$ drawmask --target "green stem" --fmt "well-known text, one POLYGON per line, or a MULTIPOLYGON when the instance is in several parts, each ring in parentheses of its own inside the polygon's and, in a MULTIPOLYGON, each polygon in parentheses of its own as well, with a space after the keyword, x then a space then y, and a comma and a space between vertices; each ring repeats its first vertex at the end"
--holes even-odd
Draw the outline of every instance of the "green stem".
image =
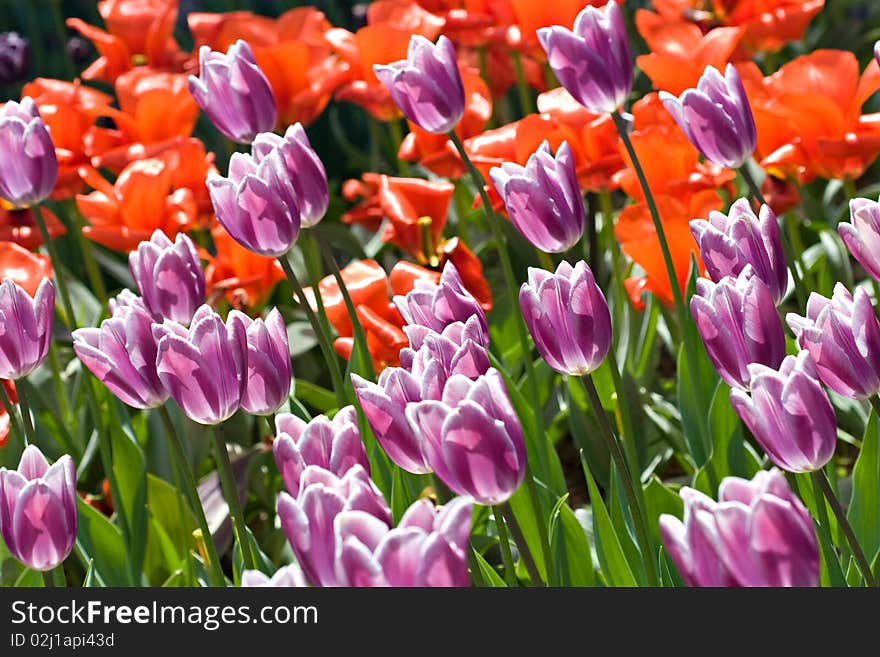
POLYGON ((541 267, 550 272, 555 272, 556 268, 554 265, 552 258, 548 253, 540 249, 535 248, 538 258, 541 267))
POLYGON ((200 500, 196 481, 187 459, 185 448, 166 407, 161 405, 157 410, 164 425, 169 442, 174 452, 175 459, 183 476, 185 493, 201 530, 208 555, 208 571, 214 586, 224 587, 226 584, 216 547, 200 500))
POLYGON ((20 385, 17 389, 18 397, 25 437, 25 445, 31 444, 35 444, 36 440, 35 428, 27 400, 27 396, 20 385))
MULTIPOLYGON (((806 269, 799 255, 795 255, 789 233, 794 234, 794 227, 786 221, 789 231, 780 230, 780 234, 783 252, 787 262, 791 263, 790 269, 799 308, 805 307, 806 299, 804 287, 798 267, 806 273, 806 269)), ((739 170, 750 190, 752 196, 761 204, 769 207, 758 185, 747 166, 742 166, 739 170)), ((798 253, 802 254, 802 250, 798 253)))
MULTIPOLYGON (((231 520, 246 567, 250 569, 257 569, 257 562, 246 529, 245 519, 239 496, 238 488, 232 468, 224 435, 223 424, 214 425, 212 433, 215 453, 215 460, 224 493, 229 509, 231 520)), ((206 536, 206 543, 210 540, 206 536)))
MULTIPOLYGON (((636 447, 634 427, 631 414, 631 410, 634 406, 623 383, 613 346, 608 353, 607 357, 612 376, 613 383, 617 396, 617 402, 623 434, 621 438, 629 466, 634 474, 637 481, 641 482, 641 474, 642 470, 636 447)), ((637 489, 641 495, 641 485, 637 489)))
MULTIPOLYGON (((542 405, 535 377, 528 332, 521 313, 513 312, 514 320, 525 366, 525 372, 530 400, 534 411, 535 446, 541 472, 549 474, 550 470, 549 442, 545 431, 542 405)), ((517 303, 519 289, 514 274, 499 218, 493 210, 492 205, 485 188, 486 182, 469 157, 461 141, 452 130, 449 135, 478 189, 482 202, 483 208, 491 228, 507 286, 513 303, 517 303)), ((553 572, 547 524, 540 521, 543 516, 530 467, 526 477, 530 501, 536 516, 544 562, 548 573, 553 572)))
POLYGON ((587 195, 586 208, 585 206, 586 215, 587 251, 588 263, 597 281, 601 280, 601 260, 599 255, 599 251, 596 210, 596 194, 591 192, 587 195))
POLYGON ((654 552, 651 546, 645 512, 640 501, 640 497, 636 492, 634 481, 621 448, 606 415, 591 376, 585 375, 580 378, 601 428, 601 432, 606 440, 614 465, 620 476, 624 491, 633 519, 637 541, 644 560, 646 572, 650 586, 660 586, 656 563, 654 559, 654 552))
POLYGON ((9 418, 13 433, 26 441, 26 437, 19 421, 16 407, 11 401, 4 385, 0 381, 0 398, 9 418))
POLYGON ((508 587, 517 587, 518 585, 506 524, 500 509, 497 505, 492 507, 497 530, 504 568, 504 577, 508 587))
POLYGON ((73 205, 70 215, 72 216, 74 226, 73 227, 78 246, 82 255, 86 273, 93 291, 97 296, 103 308, 106 310, 108 297, 105 285, 95 258, 93 242, 85 237, 82 229, 85 224, 85 222, 77 207, 73 205))
POLYGON ((410 169, 409 162, 399 159, 398 155, 403 138, 403 133, 401 127, 400 119, 392 119, 388 124, 391 141, 394 154, 394 158, 397 163, 400 175, 406 177, 410 176, 410 169))
POLYGON ((61 588, 66 587, 66 579, 63 568, 63 565, 60 564, 51 570, 51 574, 55 587, 61 588))
POLYGON ((355 345, 360 356, 361 364, 361 373, 365 373, 368 379, 375 380, 376 376, 368 346, 366 335, 340 270, 329 245, 319 234, 315 232, 314 236, 335 279, 340 289, 353 330, 355 345))
POLYGON ((61 7, 61 0, 51 0, 52 15, 54 28, 58 39, 58 43, 62 54, 61 59, 63 60, 66 79, 72 79, 76 77, 76 68, 67 47, 68 39, 68 35, 64 20, 64 16, 61 7))
MULTIPOLYGON (((308 301, 301 285, 286 256, 280 256, 278 260, 292 286, 300 304, 304 309, 309 322, 315 334, 329 370, 334 391, 340 408, 348 403, 337 357, 327 334, 325 334, 315 313, 308 301)), ((316 283, 313 290, 317 298, 320 294, 316 283)))
MULTIPOLYGON (((532 581, 533 586, 538 587, 543 587, 544 583, 541 577, 533 557, 530 551, 526 540, 508 502, 504 502, 500 507, 502 515, 508 526, 532 581)), ((546 564, 548 570, 552 567, 549 561, 546 564)), ((540 517, 538 520, 540 525, 540 517)))
POLYGON ((61 374, 61 369, 54 340, 50 345, 48 355, 53 381, 60 408, 60 415, 66 423, 70 416, 70 409, 61 374))
MULTIPOLYGON (((845 585, 845 580, 840 572, 840 568, 839 559, 834 549, 834 543, 831 535, 829 518, 828 517, 826 503, 819 486, 810 481, 809 484, 813 494, 814 502, 816 506, 818 518, 818 532, 821 546, 832 582, 832 586, 837 585, 836 580, 842 581, 841 585, 845 585)), ((811 478, 809 474, 805 473, 797 476, 804 477, 808 480, 811 478)))
POLYGON ((514 50, 511 53, 516 80, 517 93, 522 115, 525 116, 532 113, 532 109, 533 103, 530 90, 526 79, 521 56, 518 51, 514 50))
POLYGON ((314 288, 315 294, 314 296, 317 308, 317 316, 322 329, 327 336, 332 335, 333 330, 329 321, 320 291, 318 283, 323 277, 323 272, 321 267, 322 257, 317 242, 313 237, 310 230, 302 231, 298 241, 301 245, 307 272, 310 280, 315 282, 314 288))
POLYGON ((847 541, 852 552, 858 568, 869 587, 878 587, 877 582, 874 577, 869 563, 862 548, 859 543, 842 507, 833 489, 824 469, 813 472, 813 481, 822 491, 830 506, 837 520, 839 527, 847 541))

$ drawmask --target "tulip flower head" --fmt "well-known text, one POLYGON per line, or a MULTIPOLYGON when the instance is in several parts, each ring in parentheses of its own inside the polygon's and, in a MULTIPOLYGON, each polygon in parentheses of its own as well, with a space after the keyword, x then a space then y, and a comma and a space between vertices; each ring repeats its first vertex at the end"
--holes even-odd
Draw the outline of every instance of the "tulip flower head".
POLYGON ((157 347, 152 331, 153 317, 142 307, 135 305, 118 306, 110 318, 103 320, 99 328, 88 327, 77 329, 72 333, 74 351, 86 367, 114 394, 125 403, 135 408, 143 409, 157 407, 164 403, 169 395, 159 378, 156 367, 157 347))
POLYGON ((684 502, 684 522, 668 514, 660 515, 660 530, 664 545, 687 584, 696 587, 814 587, 819 585, 819 556, 817 539, 810 515, 800 500, 792 492, 780 470, 759 471, 751 481, 734 477, 726 477, 720 485, 718 502, 689 487, 682 488, 680 494, 684 502))
POLYGON ((746 265, 751 265, 755 275, 767 285, 776 304, 783 298, 788 286, 788 270, 782 248, 780 232, 776 216, 768 205, 762 205, 759 216, 755 215, 747 198, 741 198, 732 204, 727 215, 718 211, 710 211, 708 220, 696 219, 690 221, 690 230, 699 246, 702 260, 711 279, 718 283, 724 276, 738 276, 746 265))
POLYGON ((415 279, 413 290, 405 295, 394 296, 394 303, 407 324, 424 326, 436 332, 442 332, 446 326, 456 321, 465 322, 472 316, 477 316, 484 333, 488 336, 488 326, 484 312, 479 303, 465 287, 458 271, 451 262, 446 262, 438 285, 423 279, 415 279))
POLYGON ((43 121, 32 98, 26 97, 20 102, 8 101, 0 107, 0 160, 5 163, 0 169, 0 198, 17 207, 25 207, 39 203, 50 195, 58 178, 58 164, 54 146, 47 127, 43 121))
POLYGON ((0 378, 5 379, 17 380, 29 374, 46 359, 51 341, 54 313, 55 291, 52 283, 47 277, 43 279, 33 297, 9 278, 5 278, 0 286, 0 378))
POLYGON ((664 105, 693 145, 711 162, 724 167, 739 168, 750 158, 755 149, 757 138, 755 122, 740 76, 732 64, 727 64, 724 77, 715 67, 707 66, 695 89, 688 89, 678 98, 666 92, 661 92, 660 97, 664 105))
POLYGON ((573 97, 591 112, 595 114, 614 113, 624 104, 632 90, 633 80, 633 64, 628 37, 620 8, 615 0, 611 0, 601 10, 589 5, 578 14, 572 30, 558 25, 539 29, 537 33, 539 41, 547 55, 547 61, 557 78, 573 97))
POLYGON ((202 425, 216 425, 231 417, 239 408, 245 393, 248 369, 248 351, 247 328, 237 315, 231 315, 226 323, 208 305, 203 305, 196 312, 189 328, 168 320, 152 327, 157 346, 156 366, 159 377, 168 392, 188 417, 202 425))
POLYGON ((17 471, 0 468, 0 532, 9 551, 22 563, 35 570, 48 571, 62 563, 72 550, 77 533, 76 490, 76 475, 73 461, 69 455, 64 455, 51 466, 36 445, 29 445, 23 451, 17 471))
POLYGON ((129 268, 143 298, 143 303, 157 321, 168 319, 186 325, 190 322, 195 312, 205 301, 205 279, 202 265, 192 240, 186 234, 178 233, 173 243, 162 231, 157 229, 148 241, 141 242, 137 249, 129 254, 129 268))
POLYGON ((260 255, 276 257, 286 254, 296 241, 301 227, 301 216, 297 195, 281 153, 278 149, 273 149, 263 156, 234 153, 230 159, 228 178, 212 173, 207 176, 207 184, 217 219, 233 239, 249 250, 260 255))
POLYGON ((353 406, 347 406, 337 412, 331 421, 324 415, 317 416, 307 423, 292 414, 286 413, 279 414, 275 419, 276 435, 273 444, 273 451, 276 463, 289 492, 295 498, 299 495, 301 475, 308 466, 317 466, 341 478, 355 465, 361 466, 367 474, 370 470, 369 463, 359 431, 357 413, 353 406))
POLYGON ((778 371, 760 364, 749 365, 751 397, 739 388, 731 391, 730 400, 733 407, 775 465, 789 472, 810 472, 823 468, 833 455, 837 442, 836 418, 828 396, 819 381, 814 362, 808 351, 801 351, 797 357, 789 355, 783 361, 778 371))
POLYGON ((524 319, 542 358, 557 372, 577 376, 591 373, 601 365, 611 345, 612 330, 610 312, 605 297, 596 283, 591 270, 583 260, 572 267, 568 262, 562 261, 554 274, 538 268, 528 268, 529 281, 520 288, 519 300, 524 319))
POLYGON ((255 320, 237 310, 232 310, 229 315, 246 328, 247 350, 247 376, 245 388, 241 401, 241 408, 251 414, 265 416, 274 413, 289 399, 292 375, 287 330, 283 319, 277 308, 273 308, 265 319, 259 318, 255 320))
POLYGON ((776 310, 770 290, 748 264, 737 277, 726 276, 717 284, 703 278, 697 279, 697 292, 691 299, 691 311, 709 357, 722 379, 733 387, 748 388, 750 377, 748 366, 752 363, 760 363, 776 369, 785 357, 786 348, 783 327, 776 310))
POLYGON ((585 226, 585 213, 572 152, 567 142, 562 142, 554 159, 548 142, 544 141, 537 151, 530 156, 525 167, 509 162, 490 170, 491 179, 503 201, 511 220, 523 236, 537 248, 550 253, 560 253, 568 250, 580 240, 585 226))
POLYGON ((410 39, 407 58, 387 65, 374 65, 373 69, 378 79, 390 92, 392 98, 408 120, 429 133, 446 133, 452 130, 462 118, 465 102, 464 88, 457 62, 455 48, 451 40, 441 35, 436 44, 416 33, 410 39))
POLYGON ((308 584, 302 571, 298 564, 293 563, 279 568, 271 578, 262 572, 257 570, 244 570, 241 575, 241 588, 262 587, 306 587, 308 584))
POLYGON ((838 223, 838 232, 851 254, 873 278, 880 280, 880 203, 864 198, 858 198, 850 200, 851 223, 844 222, 838 223))
POLYGON ((215 126, 224 136, 238 143, 251 143, 259 133, 273 131, 277 118, 276 105, 269 82, 257 64, 250 46, 244 40, 239 40, 225 53, 213 52, 209 46, 202 46, 199 51, 199 76, 189 76, 190 93, 215 126))
POLYGON ((302 227, 311 227, 317 224, 326 213, 329 203, 328 183, 325 168, 317 154, 312 148, 303 126, 297 123, 288 127, 283 137, 270 132, 260 133, 254 140, 252 150, 254 158, 259 161, 266 157, 274 150, 278 152, 283 162, 289 179, 293 186, 298 203, 302 227))
POLYGON ((808 298, 806 318, 790 312, 785 319, 796 336, 799 347, 810 352, 815 363, 819 378, 827 387, 840 395, 854 399, 864 399, 880 392, 880 327, 869 296, 863 288, 857 288, 853 295, 839 282, 834 288, 833 297, 829 299, 814 292, 808 298))

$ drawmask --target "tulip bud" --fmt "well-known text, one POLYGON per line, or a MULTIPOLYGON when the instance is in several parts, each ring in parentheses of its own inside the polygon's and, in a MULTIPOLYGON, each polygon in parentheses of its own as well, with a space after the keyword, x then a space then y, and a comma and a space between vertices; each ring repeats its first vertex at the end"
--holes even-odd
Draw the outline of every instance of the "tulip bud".
POLYGON ((769 289, 756 275, 750 265, 744 268, 736 278, 729 276, 725 277, 717 284, 703 278, 697 279, 697 292, 691 299, 691 311, 709 357, 722 379, 733 387, 747 388, 750 380, 748 365, 752 363, 760 363, 776 369, 785 357, 786 348, 783 327, 775 308, 769 289))
POLYGON ((363 468, 355 464, 341 479, 321 467, 309 466, 303 471, 300 481, 300 493, 296 499, 284 492, 279 495, 277 509, 282 528, 308 581, 315 586, 335 586, 344 585, 337 571, 337 552, 341 550, 335 530, 336 520, 343 512, 359 511, 388 528, 391 523, 391 514, 386 502, 363 468))
POLYGON ((259 318, 255 320, 236 310, 230 311, 230 318, 234 318, 245 327, 247 344, 247 371, 246 382, 241 402, 242 409, 251 414, 265 416, 274 413, 289 399, 292 375, 287 330, 282 317, 277 308, 273 308, 265 320, 259 318))
POLYGON ((407 58, 387 65, 374 65, 373 69, 380 82, 390 91, 392 99, 408 119, 427 132, 436 133, 446 133, 452 130, 462 118, 465 101, 464 88, 457 62, 455 48, 451 40, 441 35, 436 45, 421 35, 413 35, 410 39, 407 58))
POLYGON ((535 268, 528 268, 529 281, 521 287, 519 296, 522 313, 539 353, 552 368, 561 373, 576 376, 591 373, 600 366, 610 348, 612 332, 610 314, 606 299, 597 285, 590 269, 584 261, 578 262, 574 268, 564 260, 559 264, 555 273, 535 268))
POLYGON ((270 132, 258 134, 253 143, 252 152, 257 161, 264 159, 273 150, 277 150, 283 162, 289 179, 293 186, 301 215, 301 227, 311 227, 317 224, 326 213, 329 204, 328 183, 324 166, 317 154, 312 148, 305 131, 299 122, 288 128, 283 138, 270 132))
POLYGON ((790 312, 785 319, 796 336, 799 347, 809 351, 814 360, 820 380, 829 388, 840 395, 854 399, 864 399, 880 392, 880 327, 867 292, 859 287, 853 296, 841 283, 836 283, 832 300, 812 292, 808 300, 806 318, 790 312))
POLYGON ((710 278, 717 282, 726 276, 738 276, 746 265, 751 265, 756 276, 767 285, 776 304, 780 302, 788 287, 788 269, 782 249, 780 232, 776 216, 768 205, 763 205, 760 210, 760 218, 754 214, 748 199, 742 198, 732 204, 727 215, 717 211, 710 211, 709 220, 695 219, 690 222, 691 232, 700 249, 700 254, 710 278))
POLYGON ((707 160, 724 167, 739 168, 750 158, 756 147, 756 129, 752 111, 738 72, 732 64, 728 64, 724 76, 712 66, 707 66, 695 89, 686 89, 679 98, 666 92, 660 92, 660 99, 694 147, 698 149, 707 160))
POLYGON ((880 280, 880 203, 863 198, 857 198, 850 201, 851 223, 842 222, 838 224, 838 232, 850 252, 863 268, 875 279, 880 280))
POLYGON ((160 380, 156 369, 157 345, 152 333, 153 319, 146 311, 136 306, 123 306, 117 308, 112 317, 104 320, 99 328, 86 327, 72 332, 74 351, 90 371, 114 394, 125 403, 135 408, 143 409, 161 406, 169 396, 160 380))
POLYGON ((228 178, 210 172, 206 182, 217 219, 233 239, 250 251, 262 255, 276 257, 286 254, 296 241, 301 226, 300 211, 295 191, 279 151, 274 149, 263 157, 256 157, 234 152, 230 160, 228 178))
POLYGON ((352 406, 347 406, 338 411, 331 421, 324 415, 317 416, 307 423, 290 413, 279 414, 276 418, 276 435, 273 444, 274 457, 287 489, 294 498, 298 497, 300 489, 300 479, 307 466, 317 466, 341 478, 355 465, 360 465, 368 475, 370 468, 359 430, 356 409, 352 406))
POLYGON ((588 6, 577 15, 572 31, 559 25, 538 29, 537 34, 540 43, 547 55, 547 61, 557 78, 569 93, 593 114, 614 113, 623 105, 631 92, 633 83, 633 63, 626 29, 620 9, 616 1, 610 0, 602 10, 588 6))
POLYGON ((193 420, 203 425, 216 425, 231 417, 239 408, 246 384, 248 349, 245 325, 233 314, 226 323, 206 304, 196 311, 189 329, 168 319, 162 324, 153 324, 153 335, 157 342, 156 364, 159 377, 168 392, 185 414, 193 420))
POLYGON ((0 286, 0 378, 16 380, 26 376, 40 365, 47 356, 52 337, 52 327, 54 315, 55 292, 53 284, 48 278, 43 278, 33 298, 9 278, 5 278, 0 286))
POLYGON ((276 125, 277 115, 274 97, 269 82, 257 64, 250 46, 244 40, 239 40, 228 49, 226 54, 211 51, 210 46, 201 46, 199 53, 199 76, 189 76, 189 90, 200 107, 208 116, 217 129, 230 140, 240 143, 251 143, 259 133, 272 131, 276 125))
POLYGON ((730 400, 733 407, 774 464, 789 472, 811 472, 821 468, 832 458, 837 442, 836 418, 828 396, 820 384, 813 360, 808 351, 802 351, 796 356, 786 356, 778 371, 760 364, 749 365, 751 396, 738 389, 731 390, 730 400))
POLYGON ((782 473, 775 469, 758 472, 751 481, 728 476, 721 483, 718 502, 689 487, 682 488, 680 494, 684 502, 684 521, 667 514, 660 515, 660 530, 664 545, 687 584, 696 587, 814 587, 819 585, 819 560, 818 545, 812 521, 806 508, 792 492, 782 473))
POLYGON ((490 369, 486 374, 473 381, 462 375, 454 375, 447 381, 440 401, 429 400, 407 405, 406 413, 415 431, 420 432, 425 459, 440 479, 457 494, 472 496, 483 505, 500 504, 511 497, 524 478, 526 465, 525 447, 521 426, 511 404, 502 378, 496 370, 490 369))
POLYGON ((17 32, 2 32, 0 36, 0 85, 9 85, 21 81, 26 77, 30 64, 30 52, 29 41, 17 32))
POLYGON ((16 207, 24 207, 40 203, 52 193, 58 176, 58 165, 54 146, 47 127, 40 116, 33 99, 25 96, 20 103, 8 101, 0 107, 0 159, 4 164, 0 169, 0 197, 16 207))
POLYGON ((72 550, 77 532, 76 487, 76 475, 73 461, 69 455, 64 455, 51 466, 36 445, 29 445, 23 451, 17 471, 0 468, 0 532, 7 547, 16 559, 34 570, 48 571, 62 563, 72 550))
POLYGON ((560 253, 568 250, 580 240, 585 226, 585 214, 572 153, 567 141, 562 143, 554 159, 548 142, 544 141, 537 151, 530 156, 524 167, 510 161, 491 169, 490 174, 493 183, 504 203, 511 221, 525 238, 537 248, 550 253, 560 253))
POLYGON ((136 250, 129 253, 129 268, 143 298, 144 304, 157 320, 168 319, 186 325, 190 322, 195 312, 205 301, 205 280, 202 265, 192 240, 182 232, 177 235, 174 243, 158 228, 148 241, 141 242, 136 250))

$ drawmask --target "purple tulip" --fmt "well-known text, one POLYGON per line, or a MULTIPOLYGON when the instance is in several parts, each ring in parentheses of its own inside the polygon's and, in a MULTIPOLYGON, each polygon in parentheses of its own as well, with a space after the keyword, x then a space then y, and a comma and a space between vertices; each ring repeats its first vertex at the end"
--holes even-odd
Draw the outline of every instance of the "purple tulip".
POLYGON ((786 348, 783 327, 776 310, 769 288, 755 275, 751 265, 747 265, 736 278, 727 275, 717 284, 703 278, 697 280, 697 293, 692 297, 690 305, 693 316, 709 357, 722 379, 733 387, 748 389, 750 377, 747 366, 752 363, 760 363, 773 368, 778 368, 785 356, 786 348))
POLYGON ((840 236, 853 256, 866 271, 875 279, 880 280, 880 203, 863 198, 858 198, 850 200, 851 223, 842 222, 838 224, 838 231, 840 236))
POLYGON ((661 91, 660 98, 667 110, 691 142, 707 160, 724 167, 739 168, 751 157, 756 145, 756 128, 750 105, 739 75, 733 64, 728 64, 724 76, 712 66, 707 66, 696 87, 685 90, 680 97, 661 91))
POLYGON ((868 294, 860 287, 853 295, 839 282, 835 287, 832 300, 812 292, 807 303, 807 317, 802 317, 790 312, 786 317, 787 323, 795 334, 800 348, 808 350, 812 356, 820 379, 827 387, 843 396, 855 399, 864 399, 880 391, 880 324, 877 320, 868 294))
POLYGON ((746 265, 751 265, 756 276, 767 285, 776 304, 783 298, 788 286, 788 270, 782 248, 779 228, 776 216, 768 205, 762 205, 759 217, 755 215, 747 198, 741 198, 732 204, 727 215, 717 211, 710 211, 709 220, 697 219, 690 221, 691 232, 699 246, 701 256, 711 279, 716 282, 727 276, 738 276, 746 265))
POLYGON ((241 573, 241 587, 307 587, 307 583, 301 569, 298 564, 291 564, 286 566, 279 568, 271 578, 260 571, 256 570, 246 570, 241 573))
POLYGON ((345 512, 337 517, 340 580, 349 586, 436 587, 465 587, 469 584, 467 553, 473 503, 471 499, 458 497, 438 509, 425 499, 418 500, 408 509, 397 528, 390 530, 374 517, 359 511, 345 512))
POLYGON ((414 430, 420 432, 425 459, 440 479, 457 494, 472 496, 483 505, 494 505, 506 501, 517 489, 525 476, 526 456, 521 425, 511 405, 503 379, 496 370, 492 369, 474 381, 460 374, 450 377, 444 388, 442 400, 428 400, 408 405, 406 412, 414 430))
POLYGON ((251 143, 259 133, 272 131, 276 125, 277 115, 274 97, 268 80, 257 64, 250 46, 244 40, 238 40, 225 53, 213 52, 209 46, 201 46, 199 53, 199 76, 189 76, 189 90, 202 110, 206 113, 214 125, 224 136, 237 143, 251 143))
POLYGON ((759 471, 751 481, 728 476, 721 483, 718 502, 689 487, 682 488, 680 494, 684 501, 684 522, 666 513, 660 516, 660 531, 665 546, 687 584, 696 587, 814 587, 819 585, 819 551, 813 524, 807 509, 792 492, 780 470, 759 471))
POLYGON ((242 409, 251 414, 265 416, 274 413, 289 399, 292 375, 287 330, 282 317, 276 307, 272 309, 265 320, 259 318, 255 320, 236 310, 231 311, 229 319, 233 318, 246 328, 247 352, 247 371, 246 382, 241 402, 242 409))
POLYGON ((31 61, 29 40, 16 32, 11 31, 0 33, 0 85, 8 85, 16 83, 27 77, 31 61))
POLYGON ((247 380, 248 345, 245 325, 233 314, 226 323, 206 304, 196 311, 189 329, 168 319, 162 324, 153 324, 153 334, 158 346, 156 362, 159 377, 166 389, 187 416, 200 424, 217 425, 230 417, 239 409, 247 380))
POLYGON ((873 53, 874 53, 874 57, 878 64, 879 67, 880 65, 880 40, 877 40, 879 41, 875 42, 873 53))
POLYGON ((115 297, 108 299, 108 307, 111 317, 124 308, 134 307, 143 311, 152 316, 152 314, 147 308, 142 298, 127 288, 123 288, 115 297))
POLYGON ((0 531, 8 549, 21 562, 33 570, 48 571, 62 563, 72 550, 77 531, 76 490, 76 475, 73 461, 69 455, 64 455, 50 466, 40 450, 33 444, 24 449, 17 471, 0 468, 0 531))
POLYGON ((360 406, 379 444, 392 461, 404 470, 416 474, 423 474, 431 471, 430 466, 425 462, 418 437, 412 430, 406 417, 405 410, 408 403, 422 401, 420 381, 406 370, 400 367, 388 367, 380 373, 378 383, 373 383, 362 378, 355 374, 351 375, 353 386, 360 406))
POLYGON ((136 250, 129 253, 129 268, 143 298, 143 303, 158 321, 168 319, 186 325, 190 322, 197 308, 205 302, 205 280, 202 265, 195 246, 187 235, 179 232, 174 243, 158 228, 148 241, 141 242, 136 250))
POLYGON ((257 158, 241 153, 233 153, 229 165, 229 174, 227 178, 212 173, 207 176, 207 186, 217 218, 233 239, 249 250, 262 255, 276 257, 286 254, 296 241, 300 230, 300 211, 295 191, 279 151, 273 149, 265 157, 257 158))
POLYGON ((40 365, 46 358, 51 341, 54 313, 55 291, 52 282, 47 278, 43 278, 33 298, 11 279, 5 278, 0 286, 0 378, 16 380, 26 376, 40 365))
POLYGON ((353 406, 347 406, 338 411, 331 422, 325 415, 317 416, 307 423, 290 413, 279 414, 276 418, 276 434, 273 446, 274 457, 287 489, 294 498, 298 497, 300 490, 300 481, 302 474, 308 466, 316 466, 328 471, 338 477, 343 477, 348 470, 358 464, 368 475, 370 469, 363 443, 361 439, 356 410, 353 406))
POLYGON ((614 113, 624 104, 633 88, 633 65, 627 32, 619 6, 612 0, 602 10, 589 6, 579 13, 571 30, 558 25, 537 30, 538 39, 547 55, 547 62, 560 82, 573 97, 591 112, 595 114, 614 113))
POLYGON ((819 382, 814 362, 808 351, 802 351, 796 356, 786 356, 778 371, 760 364, 749 365, 751 397, 742 390, 734 389, 730 394, 731 404, 774 464, 787 471, 797 473, 814 471, 823 467, 833 455, 837 442, 836 418, 828 396, 819 382))
POLYGON ((428 281, 417 279, 413 290, 404 296, 398 295, 394 297, 394 302, 407 324, 423 326, 439 333, 450 324, 457 321, 464 322, 476 314, 485 337, 489 335, 485 313, 477 300, 467 291, 457 270, 451 262, 446 262, 439 283, 435 285, 428 281))
POLYGON ((550 253, 560 253, 568 250, 580 240, 585 226, 585 213, 572 152, 567 142, 562 142, 554 159, 548 142, 544 141, 537 151, 530 156, 525 167, 509 161, 490 170, 490 177, 506 207, 510 219, 522 235, 537 248, 550 253))
POLYGON ((390 92, 393 100, 407 118, 425 131, 438 134, 450 132, 460 121, 464 111, 465 99, 464 88, 457 62, 455 47, 450 39, 441 35, 436 45, 421 35, 413 35, 410 40, 406 60, 397 61, 387 65, 374 65, 373 69, 378 79, 390 92))
POLYGON ((359 511, 372 517, 387 529, 391 523, 390 511, 386 502, 363 468, 356 464, 341 478, 322 468, 315 466, 308 466, 301 475, 299 496, 295 499, 283 491, 278 498, 278 516, 298 562, 309 582, 317 586, 335 586, 344 585, 337 571, 337 552, 341 549, 336 532, 337 517, 344 512, 359 511))
POLYGON ((329 203, 328 183, 325 168, 317 154, 312 148, 305 131, 300 122, 288 127, 284 137, 269 132, 258 134, 252 145, 253 156, 258 162, 266 157, 273 150, 277 150, 284 164, 289 178, 293 186, 299 207, 302 227, 311 227, 317 224, 326 213, 329 203))
POLYGON ((590 269, 584 261, 578 262, 574 268, 564 260, 558 266, 555 273, 530 267, 528 271, 529 281, 521 286, 519 298, 523 316, 540 354, 553 369, 561 373, 576 376, 591 373, 599 367, 610 349, 612 332, 610 312, 605 297, 597 285, 590 269))
POLYGON ((105 319, 99 328, 88 327, 75 330, 72 334, 74 351, 83 363, 109 390, 126 404, 139 409, 158 407, 166 401, 169 395, 159 378, 156 368, 157 346, 152 331, 153 320, 149 313, 135 306, 124 306, 118 308, 111 318, 105 319))
POLYGON ((16 207, 25 207, 39 203, 50 195, 57 181, 58 167, 54 145, 47 127, 41 118, 34 102, 30 97, 26 97, 19 103, 11 100, 0 106, 0 159, 4 164, 0 168, 0 197, 16 207))

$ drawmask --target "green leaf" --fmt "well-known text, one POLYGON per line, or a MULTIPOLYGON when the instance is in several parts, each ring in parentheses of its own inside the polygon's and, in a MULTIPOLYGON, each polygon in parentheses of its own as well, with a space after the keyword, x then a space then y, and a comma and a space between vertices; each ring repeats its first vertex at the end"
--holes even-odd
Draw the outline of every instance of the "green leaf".
POLYGON ((128 550, 129 568, 134 582, 142 573, 147 545, 148 514, 146 509, 147 497, 147 484, 145 459, 143 451, 130 427, 124 427, 118 420, 118 413, 116 422, 109 422, 113 454, 113 469, 118 483, 121 499, 114 502, 121 505, 124 515, 128 522, 130 534, 128 550))
POLYGON ((82 588, 92 588, 97 586, 94 570, 94 560, 89 558, 89 564, 83 581, 82 588))
POLYGON ((853 469, 853 492, 847 516, 859 542, 865 552, 869 562, 873 562, 880 551, 880 481, 880 441, 878 437, 880 430, 876 413, 872 413, 866 428, 860 453, 853 469))
POLYGON ((595 574, 593 568, 590 545, 585 532, 570 508, 565 502, 565 498, 561 498, 562 503, 557 510, 558 515, 557 520, 553 524, 550 536, 551 548, 554 553, 557 572, 557 581, 562 585, 581 587, 595 587, 595 574))
POLYGON ((317 410, 321 413, 326 413, 333 409, 337 408, 338 404, 334 393, 322 387, 302 379, 297 379, 295 383, 295 389, 294 393, 297 399, 317 410))
POLYGON ((495 570, 485 559, 479 552, 471 548, 473 555, 485 584, 490 587, 497 588, 505 588, 508 586, 495 570))
POLYGON ((684 345, 680 348, 677 360, 677 397, 685 440, 690 454, 699 468, 706 464, 710 454, 710 447, 704 441, 708 436, 706 409, 706 392, 715 389, 718 377, 707 356, 695 327, 690 327, 693 323, 689 321, 684 338, 694 343, 695 363, 688 364, 684 345))
POLYGON ((591 503, 597 552, 601 568, 607 583, 612 586, 636 587, 637 583, 627 561, 604 502, 588 466, 582 455, 582 465, 587 483, 591 503))
POLYGON ((547 568, 545 561, 538 531, 539 523, 544 521, 544 516, 536 519, 526 485, 521 485, 515 494, 510 498, 509 503, 532 555, 539 573, 546 582, 547 568))
POLYGON ((14 588, 38 588, 44 586, 44 579, 41 572, 28 568, 26 568, 17 579, 14 584, 14 588))
POLYGON ((654 476, 647 485, 643 487, 648 525, 655 545, 662 545, 659 529, 659 518, 662 513, 673 515, 681 519, 683 515, 683 502, 679 495, 663 485, 660 479, 654 476))
POLYGON ((125 586, 132 585, 128 563, 128 554, 119 529, 97 510, 88 505, 81 499, 77 499, 78 523, 77 537, 86 555, 93 560, 95 569, 107 586, 125 586))
POLYGON ((193 532, 198 526, 192 513, 185 500, 176 487, 153 475, 146 475, 150 520, 148 531, 144 571, 150 583, 158 584, 165 580, 187 558, 190 547, 194 544, 193 532))

